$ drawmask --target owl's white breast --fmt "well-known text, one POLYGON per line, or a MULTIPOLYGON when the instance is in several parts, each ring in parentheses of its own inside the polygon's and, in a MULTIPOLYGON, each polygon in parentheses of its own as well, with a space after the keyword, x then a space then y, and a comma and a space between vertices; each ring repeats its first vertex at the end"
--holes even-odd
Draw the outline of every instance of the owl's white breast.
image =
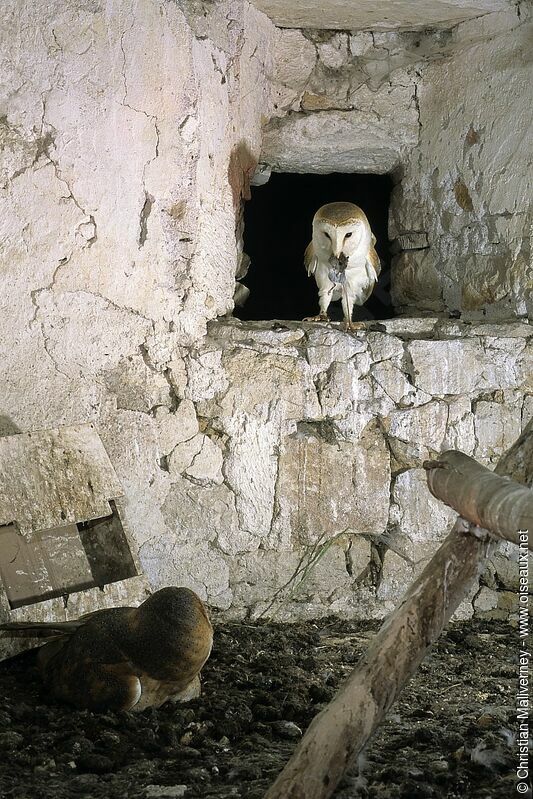
MULTIPOLYGON (((348 261, 348 265, 345 272, 346 289, 357 305, 361 305, 365 302, 372 290, 375 283, 375 276, 366 260, 366 256, 362 257, 354 255, 348 261)), ((315 279, 319 290, 324 290, 330 293, 331 299, 335 301, 341 298, 343 289, 340 284, 335 284, 330 280, 331 268, 329 263, 318 259, 315 275, 315 279)))

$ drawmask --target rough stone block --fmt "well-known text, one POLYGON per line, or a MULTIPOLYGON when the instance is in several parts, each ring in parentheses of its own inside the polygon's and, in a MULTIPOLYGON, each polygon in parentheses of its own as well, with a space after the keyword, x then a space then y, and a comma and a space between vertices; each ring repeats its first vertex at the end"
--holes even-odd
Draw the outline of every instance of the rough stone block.
POLYGON ((192 438, 177 445, 168 458, 168 468, 171 478, 181 475, 185 476, 200 485, 207 485, 211 483, 219 484, 223 482, 222 468, 223 462, 223 455, 220 447, 204 434, 198 433, 192 438))
POLYGON ((279 422, 275 419, 263 422, 252 416, 240 413, 232 419, 232 434, 228 444, 228 451, 225 459, 224 472, 227 481, 234 492, 240 530, 244 531, 258 542, 249 549, 256 548, 261 539, 267 537, 271 529, 276 481, 278 472, 278 462, 279 422))
POLYGON ((210 399, 226 391, 228 387, 228 379, 222 364, 222 351, 218 349, 212 349, 205 352, 193 353, 186 359, 187 379, 187 385, 185 391, 185 396, 195 402, 210 399))
POLYGON ((287 110, 297 108, 298 102, 310 75, 316 64, 317 54, 314 45, 298 30, 281 29, 275 39, 273 54, 274 68, 272 78, 272 100, 275 115, 283 115, 287 110))
POLYGON ((140 355, 123 358, 116 368, 105 372, 105 383, 107 388, 117 399, 117 408, 136 411, 149 412, 154 408, 162 407, 171 405, 171 393, 169 384, 163 375, 149 368, 140 355))
POLYGON ((353 399, 356 393, 355 385, 358 377, 353 365, 345 363, 334 361, 326 372, 321 373, 317 378, 318 398, 323 416, 330 419, 343 419, 351 409, 353 404, 353 399))
POLYGON ((521 409, 517 407, 511 407, 502 403, 486 401, 478 401, 475 408, 474 421, 474 426, 477 443, 473 456, 482 461, 487 460, 493 461, 498 459, 499 455, 510 447, 519 436, 521 431, 521 409))
POLYGON ((486 587, 482 587, 474 602, 474 607, 476 615, 489 613, 495 610, 498 604, 498 591, 486 587))
POLYGON ((169 455, 176 446, 181 443, 192 439, 199 431, 199 425, 194 406, 190 400, 184 399, 180 403, 177 409, 173 411, 165 407, 157 407, 155 413, 155 417, 157 424, 159 443, 162 455, 169 455))
POLYGON ((403 342, 393 335, 389 335, 385 333, 369 331, 366 335, 366 339, 371 353, 372 361, 376 364, 382 361, 391 360, 397 365, 403 357, 404 353, 404 349, 403 342))
POLYGON ((448 408, 445 402, 439 401, 433 401, 424 405, 410 409, 393 411, 384 422, 385 427, 389 436, 402 442, 408 443, 414 458, 426 457, 428 452, 438 452, 441 448, 442 442, 445 436, 448 419, 448 408))
POLYGON ((368 427, 359 442, 330 441, 323 438, 318 427, 315 434, 309 429, 288 438, 282 443, 276 490, 276 504, 272 531, 280 536, 291 534, 294 542, 313 543, 320 538, 328 539, 345 531, 363 532, 381 534, 387 523, 390 470, 388 451, 382 436, 377 430, 368 427))
POLYGON ((330 111, 324 118, 319 114, 294 114, 280 121, 273 122, 265 129, 261 159, 269 163, 279 171, 288 172, 351 172, 355 163, 359 172, 373 172, 384 173, 393 170, 400 162, 403 149, 416 142, 418 127, 397 128, 387 120, 377 120, 370 114, 366 118, 358 112, 348 111, 330 111))
POLYGON ((382 567, 380 584, 377 590, 377 598, 381 600, 397 602, 403 595, 414 578, 414 571, 412 565, 398 554, 392 550, 388 550, 385 554, 382 567))
POLYGON ((394 504, 391 509, 391 514, 400 531, 413 543, 412 554, 417 558, 417 544, 431 540, 440 540, 449 532, 457 517, 457 513, 434 497, 428 490, 426 472, 422 469, 411 469, 398 475, 394 482, 392 498, 394 504))
POLYGON ((391 295, 394 305, 401 308, 406 307, 416 307, 419 311, 441 312, 444 308, 444 302, 442 296, 442 288, 443 278, 434 264, 428 250, 408 250, 393 258, 391 274, 391 295))
POLYGON ((288 587, 285 597, 290 593, 290 581, 297 569, 301 556, 296 550, 282 550, 278 551, 264 550, 259 550, 237 557, 230 562, 230 579, 233 585, 235 602, 242 606, 253 607, 258 603, 264 603, 263 608, 274 599, 275 592, 282 586, 288 587))
POLYGON ((431 400, 431 395, 426 392, 419 390, 409 381, 405 372, 400 368, 388 360, 379 362, 373 365, 370 370, 370 374, 377 385, 387 396, 396 405, 402 408, 414 405, 415 406, 426 404, 431 400))
POLYGON ((202 448, 203 436, 201 433, 197 433, 195 436, 177 445, 170 454, 168 458, 168 470, 172 478, 175 478, 182 474, 192 465, 193 461, 199 454, 202 448))
MULTIPOLYGON (((260 354, 251 349, 243 348, 224 354, 223 361, 224 373, 224 383, 228 388, 212 409, 215 415, 228 419, 239 413, 254 414, 265 419, 269 416, 269 405, 278 404, 283 407, 286 418, 298 418, 313 417, 320 413, 314 385, 308 365, 303 359, 280 355, 260 354)), ((226 423, 231 429, 231 422, 226 423)))
POLYGON ((448 420, 446 434, 442 444, 442 449, 457 449, 469 455, 473 456, 476 445, 476 440, 474 426, 474 416, 472 412, 472 402, 470 398, 466 396, 457 396, 456 398, 448 400, 448 420))
POLYGON ((366 343, 358 337, 348 336, 337 330, 320 326, 309 331, 308 337, 307 358, 313 374, 327 370, 334 361, 344 363, 359 355, 365 356, 366 352, 366 343))
POLYGON ((499 364, 492 363, 482 344, 475 341, 458 339, 438 341, 414 341, 409 343, 408 348, 413 364, 415 385, 431 394, 441 396, 462 394, 469 395, 473 392, 515 384, 515 375, 501 359, 499 364), (492 373, 489 377, 487 373, 489 368, 492 373))
POLYGON ((147 577, 152 585, 173 585, 189 587, 197 593, 207 603, 223 610, 231 606, 233 595, 229 582, 229 567, 222 554, 216 551, 205 542, 197 541, 193 543, 177 543, 173 540, 159 538, 141 546, 139 555, 147 577))

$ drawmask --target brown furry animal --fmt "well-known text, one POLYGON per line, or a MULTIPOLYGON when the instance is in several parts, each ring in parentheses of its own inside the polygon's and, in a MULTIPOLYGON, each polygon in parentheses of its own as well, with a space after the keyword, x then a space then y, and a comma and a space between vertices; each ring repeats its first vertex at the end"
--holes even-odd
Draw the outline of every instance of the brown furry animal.
POLYGON ((39 631, 49 632, 55 638, 42 646, 38 654, 38 665, 45 684, 56 698, 76 706, 96 711, 115 710, 130 710, 139 711, 151 706, 158 707, 168 700, 184 702, 200 695, 200 670, 211 653, 213 632, 205 607, 199 597, 187 588, 168 587, 155 592, 137 608, 122 607, 97 611, 76 621, 52 623, 8 623, 0 625, 1 630, 20 631, 32 635, 39 631))

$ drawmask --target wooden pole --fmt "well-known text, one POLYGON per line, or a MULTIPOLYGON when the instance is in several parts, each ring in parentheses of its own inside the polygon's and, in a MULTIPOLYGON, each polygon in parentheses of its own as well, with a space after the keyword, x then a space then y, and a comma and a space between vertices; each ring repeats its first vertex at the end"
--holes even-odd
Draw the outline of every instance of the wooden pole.
MULTIPOLYGON (((384 623, 359 663, 332 701, 312 722, 288 763, 265 795, 265 799, 326 799, 331 796, 344 773, 350 767, 421 662, 430 646, 437 640, 444 626, 470 589, 478 580, 481 571, 496 545, 489 535, 477 535, 477 529, 460 518, 427 566, 410 587, 398 607, 384 623)), ((533 423, 530 423, 518 441, 500 461, 499 466, 518 480, 532 473, 526 462, 533 448, 533 423)))
MULTIPOLYGON (((434 496, 455 510, 470 523, 489 530, 491 534, 519 544, 519 532, 533 530, 533 491, 508 477, 498 476, 472 458, 459 451, 447 451, 440 455, 438 461, 426 461, 423 466, 427 471, 427 480, 429 489, 434 496)), ((529 548, 533 550, 533 535, 529 543, 529 548)))

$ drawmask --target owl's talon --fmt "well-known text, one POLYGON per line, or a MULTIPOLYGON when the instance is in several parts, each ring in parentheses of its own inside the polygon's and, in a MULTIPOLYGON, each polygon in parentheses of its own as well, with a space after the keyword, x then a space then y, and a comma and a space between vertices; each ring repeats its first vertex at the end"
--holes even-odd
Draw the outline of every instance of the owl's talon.
POLYGON ((326 322, 330 321, 328 316, 329 315, 320 313, 320 314, 310 317, 306 317, 302 320, 308 322, 322 321, 326 322))
POLYGON ((362 322, 355 322, 351 320, 347 320, 345 319, 342 324, 342 329, 348 332, 353 332, 365 329, 365 324, 362 322))

